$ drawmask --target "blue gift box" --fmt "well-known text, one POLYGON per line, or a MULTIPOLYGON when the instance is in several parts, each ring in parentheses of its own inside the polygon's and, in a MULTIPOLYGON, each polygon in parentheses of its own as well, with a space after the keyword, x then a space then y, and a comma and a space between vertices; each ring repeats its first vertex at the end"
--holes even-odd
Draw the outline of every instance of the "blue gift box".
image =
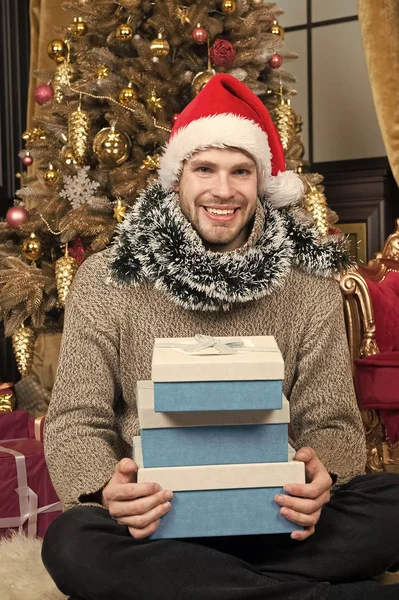
POLYGON ((191 411, 251 410, 278 409, 282 407, 282 380, 270 380, 268 381, 223 381, 179 382, 168 383, 154 382, 154 404, 156 412, 191 411))
POLYGON ((156 481, 165 489, 171 489, 174 493, 171 503, 171 509, 161 519, 161 523, 151 538, 156 539, 269 534, 288 533, 302 528, 290 522, 280 515, 280 508, 274 501, 275 494, 283 493, 283 486, 287 483, 305 483, 304 463, 294 461, 281 464, 233 465, 193 467, 178 467, 154 469, 138 468, 138 482, 156 481))
POLYGON ((198 352, 194 351, 196 339, 190 338, 168 338, 155 340, 152 364, 152 379, 154 383, 154 406, 156 412, 187 411, 253 410, 277 409, 282 407, 282 381, 284 377, 284 362, 274 338, 270 336, 253 336, 245 338, 207 338, 215 341, 215 346, 198 352), (234 354, 217 353, 218 343, 239 345, 234 354))
POLYGON ((275 462, 284 462, 288 460, 288 424, 275 424, 273 425, 249 425, 156 429, 142 429, 141 434, 143 458, 146 467, 159 467, 224 464, 275 462))
POLYGON ((137 382, 137 399, 143 457, 145 467, 157 467, 246 463, 283 462, 288 460, 288 437, 289 405, 284 397, 283 409, 279 410, 215 411, 155 413, 154 408, 154 391, 155 385, 150 381, 137 382))

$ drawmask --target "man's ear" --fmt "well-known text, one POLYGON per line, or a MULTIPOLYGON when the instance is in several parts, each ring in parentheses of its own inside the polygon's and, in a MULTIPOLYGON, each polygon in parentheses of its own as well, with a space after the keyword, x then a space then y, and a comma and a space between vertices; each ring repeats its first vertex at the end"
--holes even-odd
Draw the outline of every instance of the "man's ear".
POLYGON ((179 182, 176 182, 173 186, 173 190, 176 192, 179 192, 179 182))

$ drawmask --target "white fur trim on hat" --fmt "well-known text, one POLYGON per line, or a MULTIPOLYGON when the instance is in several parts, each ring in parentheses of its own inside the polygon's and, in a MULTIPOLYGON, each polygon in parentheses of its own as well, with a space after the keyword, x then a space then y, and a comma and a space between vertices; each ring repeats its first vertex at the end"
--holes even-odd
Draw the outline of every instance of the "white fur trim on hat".
POLYGON ((304 186, 298 174, 292 171, 285 171, 271 177, 266 186, 265 195, 269 202, 277 208, 281 208, 287 206, 298 203, 304 197, 304 186))
POLYGON ((270 202, 279 207, 297 202, 303 196, 303 186, 299 177, 295 173, 289 172, 280 173, 275 177, 271 177, 271 154, 267 134, 257 124, 250 120, 230 113, 224 113, 202 118, 193 121, 176 132, 166 146, 160 161, 159 175, 162 186, 166 189, 172 189, 180 177, 184 161, 196 152, 213 147, 223 148, 228 147, 240 148, 252 156, 256 163, 258 175, 258 193, 263 196, 265 193, 270 202))

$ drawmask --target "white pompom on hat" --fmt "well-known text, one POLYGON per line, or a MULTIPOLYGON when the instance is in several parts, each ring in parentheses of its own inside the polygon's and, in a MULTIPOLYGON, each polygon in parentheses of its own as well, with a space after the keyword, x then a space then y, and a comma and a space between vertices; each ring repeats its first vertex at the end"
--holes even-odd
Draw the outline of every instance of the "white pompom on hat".
POLYGON ((300 176, 291 171, 286 171, 283 147, 277 130, 267 109, 258 97, 244 84, 229 74, 216 74, 197 96, 186 107, 180 114, 175 123, 168 143, 160 160, 159 174, 161 183, 165 189, 173 189, 180 176, 184 161, 198 151, 214 147, 224 148, 228 147, 241 149, 253 157, 257 165, 258 177, 258 193, 266 198, 276 207, 282 207, 294 204, 303 197, 304 189, 300 176))

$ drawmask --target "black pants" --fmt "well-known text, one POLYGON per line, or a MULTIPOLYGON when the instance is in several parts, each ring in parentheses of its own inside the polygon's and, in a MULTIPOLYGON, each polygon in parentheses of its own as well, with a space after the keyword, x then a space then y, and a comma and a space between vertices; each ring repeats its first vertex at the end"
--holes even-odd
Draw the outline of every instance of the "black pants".
POLYGON ((388 569, 399 560, 399 474, 383 474, 357 477, 340 489, 323 509, 315 534, 303 542, 292 541, 288 535, 249 536, 176 540, 136 540, 130 536, 127 527, 119 524, 103 508, 79 507, 69 510, 53 522, 44 539, 43 548, 44 564, 62 592, 83 600, 323 600, 399 599, 399 585, 382 587, 369 579, 388 569))

